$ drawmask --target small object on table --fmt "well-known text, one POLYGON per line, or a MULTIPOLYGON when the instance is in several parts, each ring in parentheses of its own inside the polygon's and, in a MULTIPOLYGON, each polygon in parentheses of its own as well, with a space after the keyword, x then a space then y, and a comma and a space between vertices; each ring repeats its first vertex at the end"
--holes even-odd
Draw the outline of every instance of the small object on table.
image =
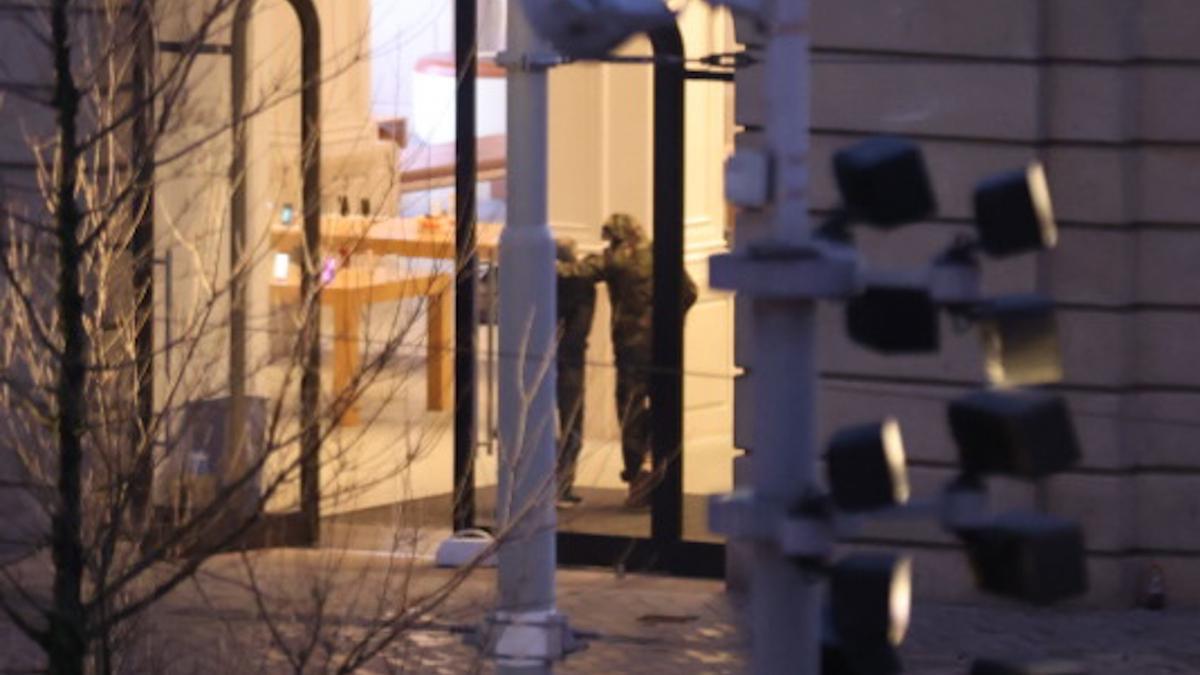
POLYGON ((288 278, 290 265, 290 257, 288 253, 276 253, 274 260, 273 277, 279 281, 283 281, 288 278))
POLYGON ((421 229, 426 230, 438 230, 443 229, 448 225, 449 221, 444 215, 427 215, 419 218, 418 223, 421 229))

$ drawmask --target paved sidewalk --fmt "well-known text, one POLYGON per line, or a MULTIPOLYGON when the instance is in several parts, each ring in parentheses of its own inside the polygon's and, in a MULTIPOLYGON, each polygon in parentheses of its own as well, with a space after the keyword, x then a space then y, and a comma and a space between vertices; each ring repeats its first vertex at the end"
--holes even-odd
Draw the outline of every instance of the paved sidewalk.
MULTIPOLYGON (((1200 611, 1093 610, 932 604, 917 602, 909 635, 901 651, 907 673, 922 675, 965 675, 975 657, 1071 659, 1084 662, 1092 675, 1200 674, 1200 611)), ((721 583, 642 576, 619 578, 608 572, 568 570, 560 573, 560 605, 578 629, 600 633, 587 650, 569 658, 556 672, 569 673, 685 673, 689 675, 747 672, 749 643, 738 628, 745 600, 725 594, 721 583)), ((439 673, 470 672, 447 660, 439 673)))
POLYGON ((1129 675, 1200 674, 1200 611, 1070 610, 930 605, 917 602, 913 625, 902 652, 907 672, 934 675, 961 675, 967 672, 970 661, 976 657, 1069 659, 1085 663, 1091 675, 1129 675))
MULTIPOLYGON (((937 605, 917 602, 910 636, 901 652, 909 673, 924 675, 963 675, 974 656, 1067 657, 1085 660, 1094 675, 1200 674, 1200 611, 1095 611, 937 605)), ((592 635, 589 646, 556 668, 559 673, 683 673, 693 675, 746 672, 748 642, 737 628, 743 602, 724 593, 722 583, 639 575, 619 576, 606 570, 562 570, 559 576, 559 605, 576 629, 592 635)), ((235 578, 242 567, 238 556, 224 556, 207 566, 204 589, 181 588, 142 623, 148 639, 146 665, 128 672, 183 673, 282 673, 295 671, 272 645, 272 636, 256 613, 254 598, 235 578)), ((448 601, 423 618, 429 622, 386 647, 358 672, 451 674, 495 671, 462 642, 462 629, 476 624, 490 605, 495 585, 495 571, 481 570, 465 582, 448 601)), ((313 616, 290 602, 310 598, 304 581, 320 570, 331 570, 329 551, 293 551, 255 553, 255 571, 267 595, 281 600, 271 605, 279 635, 298 644, 313 616)), ((341 554, 332 576, 337 590, 326 609, 326 617, 342 617, 332 641, 353 639, 365 630, 359 614, 337 594, 357 594, 369 602, 397 559, 370 553, 341 554)), ((32 666, 37 653, 0 622, 0 670, 32 666)), ((412 566, 412 593, 437 587, 453 574, 423 561, 412 566)), ((327 672, 315 666, 303 672, 327 672)))
MULTIPOLYGON (((745 643, 736 627, 734 603, 724 594, 720 583, 633 575, 620 578, 606 572, 569 570, 559 573, 559 609, 568 616, 574 629, 588 636, 586 648, 574 654, 556 668, 559 673, 621 673, 640 674, 687 673, 691 675, 738 673, 745 672, 745 643)), ((460 637, 446 633, 427 633, 410 636, 409 642, 418 648, 405 653, 410 672, 441 673, 492 672, 492 667, 481 664, 473 651, 462 646, 460 637)), ((472 589, 488 592, 495 575, 484 571, 469 584, 488 588, 472 589)), ((455 612, 454 620, 468 618, 455 612)))

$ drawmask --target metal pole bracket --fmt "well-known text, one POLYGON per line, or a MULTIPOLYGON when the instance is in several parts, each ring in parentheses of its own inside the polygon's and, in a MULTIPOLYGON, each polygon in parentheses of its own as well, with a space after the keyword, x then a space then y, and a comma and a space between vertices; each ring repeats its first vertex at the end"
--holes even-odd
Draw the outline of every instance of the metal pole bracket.
POLYGON ((735 539, 773 543, 785 555, 796 560, 825 560, 832 555, 836 537, 835 523, 830 513, 821 511, 799 512, 787 508, 783 505, 756 498, 752 490, 741 490, 728 494, 710 496, 708 514, 710 531, 735 539))
POLYGON ((735 291, 758 297, 778 299, 807 300, 844 298, 854 293, 857 286, 859 264, 857 256, 851 247, 831 245, 814 241, 800 244, 773 243, 757 246, 750 251, 716 255, 710 258, 710 284, 713 288, 735 291))
POLYGON ((966 304, 978 301, 981 296, 981 270, 977 264, 939 261, 934 263, 928 270, 928 283, 932 297, 936 303, 945 305, 966 304))
POLYGON ((534 52, 518 54, 506 50, 496 54, 494 63, 507 70, 515 70, 527 72, 544 71, 567 62, 563 56, 553 52, 534 52))

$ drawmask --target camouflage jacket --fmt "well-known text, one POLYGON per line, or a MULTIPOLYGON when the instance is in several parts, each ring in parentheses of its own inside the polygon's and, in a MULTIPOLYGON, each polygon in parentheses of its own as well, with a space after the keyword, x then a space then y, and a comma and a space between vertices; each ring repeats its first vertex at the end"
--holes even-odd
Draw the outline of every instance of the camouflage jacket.
POLYGON ((559 335, 558 358, 561 363, 581 366, 585 359, 588 339, 594 314, 596 295, 595 283, 587 279, 559 274, 557 282, 557 312, 559 335))
MULTIPOLYGON (((631 246, 610 247, 599 253, 590 254, 577 262, 558 262, 559 277, 584 279, 591 283, 605 282, 612 310, 611 333, 614 348, 618 361, 636 360, 645 362, 650 359, 653 289, 653 256, 649 242, 641 242, 631 246)), ((695 303, 697 296, 696 284, 684 270, 683 303, 685 312, 695 303)))

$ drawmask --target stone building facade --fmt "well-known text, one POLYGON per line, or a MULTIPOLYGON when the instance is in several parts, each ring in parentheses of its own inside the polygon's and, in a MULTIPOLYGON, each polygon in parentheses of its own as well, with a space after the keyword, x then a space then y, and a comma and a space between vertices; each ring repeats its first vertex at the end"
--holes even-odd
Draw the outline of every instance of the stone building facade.
MULTIPOLYGON (((970 228, 970 196, 975 180, 1038 157, 1046 165, 1062 236, 1055 251, 1003 262, 985 261, 985 287, 992 293, 1039 291, 1056 301, 1066 372, 1058 389, 1070 403, 1084 452, 1076 469, 1035 486, 999 481, 992 486, 996 504, 1003 508, 1038 508, 1084 523, 1092 590, 1085 602, 1124 607, 1136 601, 1154 564, 1164 573, 1170 603, 1200 606, 1200 452, 1194 439, 1200 425, 1200 140, 1200 3, 1176 0, 816 0, 813 10, 813 207, 819 211, 835 205, 828 160, 833 150, 875 132, 901 133, 920 141, 927 155, 941 208, 936 220, 894 234, 861 238, 868 258, 879 264, 919 264, 937 253, 951 237, 970 228)), ((889 359, 855 348, 845 338, 840 315, 830 311, 822 325, 822 439, 839 426, 891 412, 903 422, 916 492, 930 491, 954 473, 956 459, 945 419, 946 400, 983 382, 977 340, 945 326, 940 355, 889 359)), ((975 598, 964 561, 951 540, 931 526, 873 532, 871 537, 910 544, 918 562, 918 594, 955 600, 975 598)))
MULTIPOLYGON (((1134 602, 1152 564, 1162 567, 1172 604, 1200 606, 1200 452, 1192 438, 1200 425, 1200 248, 1200 3, 1184 0, 814 0, 813 205, 818 215, 835 204, 827 160, 837 148, 876 132, 903 133, 923 143, 942 207, 937 219, 885 236, 866 233, 860 238, 868 258, 885 265, 925 263, 970 224, 970 192, 978 178, 1039 158, 1046 164, 1062 233, 1057 251, 985 266, 989 292, 1042 291, 1057 301, 1066 377, 1058 389, 1069 399, 1085 453, 1076 469, 1037 486, 997 481, 993 490, 999 507, 1039 508, 1084 522, 1093 590, 1086 602, 1122 607, 1134 602)), ((845 339, 840 312, 829 306, 821 324, 821 439, 841 426, 893 413, 904 426, 916 493, 928 493, 955 472, 955 457, 945 421, 946 401, 983 383, 977 341, 946 326, 939 355, 919 358, 884 358, 856 348, 845 339)), ((650 100, 650 75, 602 67, 559 81, 551 138, 581 137, 567 115, 606 130, 550 157, 559 175, 574 177, 580 196, 560 189, 550 204, 556 227, 587 242, 589 225, 614 208, 649 213, 648 160, 620 161, 625 150, 600 143, 610 136, 644 148, 651 137, 646 119, 628 112, 630 95, 643 104, 650 100), (581 158, 602 157, 607 163, 576 167, 581 158)), ((47 89, 50 73, 23 23, 38 3, 0 1, 0 200, 36 198, 35 166, 26 148, 26 137, 51 120, 20 95, 47 89)), ((688 119, 694 172, 689 176, 689 267, 703 282, 705 257, 724 245, 719 160, 729 149, 725 94, 697 89, 688 105, 707 114, 688 119)), ((976 600, 964 561, 951 539, 930 525, 872 531, 871 542, 913 550, 918 564, 918 594, 943 599, 976 600)), ((727 386, 702 383, 690 386, 690 413, 722 465, 731 407, 727 386)), ((706 13, 693 13, 689 53, 728 47, 723 25, 706 13)), ((688 349, 696 371, 729 369, 733 348, 722 343, 719 349, 688 349)), ((728 326, 728 299, 706 292, 692 322, 728 326)), ((6 484, 11 457, 0 456, 0 518, 13 523, 6 484)), ((713 489, 725 480, 696 476, 697 489, 713 489)), ((607 400, 596 394, 597 419, 608 409, 607 400)))

